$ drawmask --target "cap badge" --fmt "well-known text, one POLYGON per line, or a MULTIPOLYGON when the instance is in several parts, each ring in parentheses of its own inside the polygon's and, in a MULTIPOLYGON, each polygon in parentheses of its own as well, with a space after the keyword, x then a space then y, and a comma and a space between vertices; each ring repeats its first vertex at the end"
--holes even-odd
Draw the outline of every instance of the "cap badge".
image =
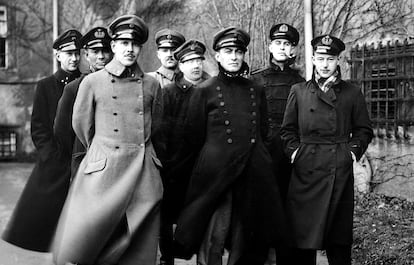
POLYGON ((329 46, 331 45, 333 41, 331 37, 330 36, 327 36, 323 37, 321 41, 322 43, 323 44, 329 46))
POLYGON ((279 29, 280 32, 287 32, 288 30, 288 26, 285 24, 284 24, 280 26, 279 29))
POLYGON ((76 38, 77 37, 73 36, 72 35, 71 40, 76 40, 76 38))
POLYGON ((190 47, 190 48, 193 52, 195 50, 197 45, 195 44, 197 43, 192 43, 190 47))
POLYGON ((134 24, 129 24, 129 28, 134 28, 134 24))
POLYGON ((171 34, 169 34, 165 37, 169 40, 173 39, 172 38, 171 34))
POLYGON ((95 31, 94 35, 96 39, 97 38, 104 38, 105 36, 105 35, 104 31, 103 31, 99 29, 100 30, 95 31))

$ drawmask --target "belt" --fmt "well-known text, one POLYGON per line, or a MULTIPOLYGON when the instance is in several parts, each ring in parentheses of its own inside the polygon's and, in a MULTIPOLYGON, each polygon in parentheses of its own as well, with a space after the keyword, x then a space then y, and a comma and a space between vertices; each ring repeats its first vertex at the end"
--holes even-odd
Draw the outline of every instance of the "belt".
POLYGON ((312 136, 302 136, 300 137, 300 141, 301 143, 310 144, 329 144, 348 143, 349 141, 349 137, 347 136, 336 136, 330 137, 312 136))

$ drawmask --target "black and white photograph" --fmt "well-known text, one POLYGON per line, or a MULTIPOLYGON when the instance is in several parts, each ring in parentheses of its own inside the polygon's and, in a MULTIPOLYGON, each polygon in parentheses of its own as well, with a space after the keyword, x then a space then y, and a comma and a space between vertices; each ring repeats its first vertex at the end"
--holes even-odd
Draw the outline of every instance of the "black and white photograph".
POLYGON ((414 265, 414 0, 21 0, 0 0, 0 265, 414 265))

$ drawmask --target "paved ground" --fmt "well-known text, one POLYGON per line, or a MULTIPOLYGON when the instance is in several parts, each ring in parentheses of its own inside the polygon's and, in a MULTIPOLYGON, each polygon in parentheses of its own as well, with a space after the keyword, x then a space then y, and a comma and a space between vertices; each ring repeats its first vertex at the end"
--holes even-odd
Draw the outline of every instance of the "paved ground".
MULTIPOLYGON (((19 197, 22 190, 33 167, 33 164, 27 163, 0 163, 0 232, 1 234, 11 214, 15 204, 19 197)), ((50 254, 29 251, 19 248, 0 240, 0 265, 52 265, 52 259, 50 254)), ((176 265, 195 265, 195 258, 189 261, 180 260, 176 260, 176 265)), ((325 257, 321 255, 318 255, 318 265, 326 265, 328 264, 325 257)), ((225 256, 224 261, 225 263, 226 258, 225 256)))

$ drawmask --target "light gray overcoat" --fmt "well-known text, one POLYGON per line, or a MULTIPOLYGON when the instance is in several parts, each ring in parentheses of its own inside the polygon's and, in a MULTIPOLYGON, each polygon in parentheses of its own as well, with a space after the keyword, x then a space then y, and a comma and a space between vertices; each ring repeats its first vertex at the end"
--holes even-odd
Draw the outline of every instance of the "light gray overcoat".
POLYGON ((74 106, 73 117, 73 127, 76 134, 87 148, 87 152, 72 183, 58 226, 53 248, 55 261, 59 265, 67 262, 87 264, 155 264, 159 231, 159 207, 163 190, 159 172, 160 163, 155 153, 151 140, 151 131, 152 113, 161 95, 159 83, 153 78, 142 72, 137 64, 128 70, 114 58, 103 70, 89 75, 81 82, 74 106))

